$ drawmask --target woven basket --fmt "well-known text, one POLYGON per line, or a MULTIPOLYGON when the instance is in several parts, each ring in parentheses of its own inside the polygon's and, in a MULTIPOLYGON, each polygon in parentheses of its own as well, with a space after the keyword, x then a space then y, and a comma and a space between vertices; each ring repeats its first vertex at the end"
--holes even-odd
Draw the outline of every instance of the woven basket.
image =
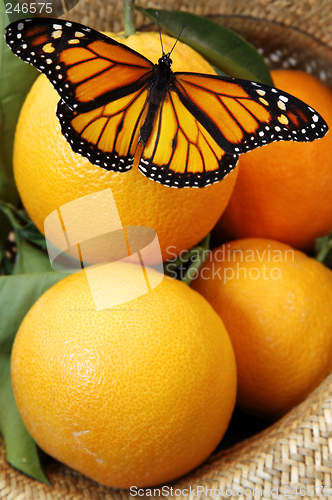
MULTIPOLYGON (((257 435, 229 449, 214 453, 202 466, 169 486, 173 488, 173 496, 161 496, 161 498, 228 498, 297 499, 301 497, 314 499, 332 497, 332 374, 306 399, 306 400, 278 422, 257 435), (243 496, 238 495, 239 490, 243 492, 243 496)), ((217 15, 216 19, 239 33, 261 50, 273 67, 292 66, 313 72, 332 86, 332 0, 209 0, 205 2, 192 0, 175 0, 152 2, 145 0, 136 0, 141 6, 188 10, 200 15, 217 15)), ((0 435, 0 499, 17 500, 33 499, 48 500, 58 500, 103 499, 107 500, 132 499, 129 491, 104 487, 52 459, 47 466, 47 473, 51 482, 49 486, 33 480, 10 467, 6 461, 3 439, 0 435)), ((78 4, 66 17, 104 31, 119 31, 123 29, 122 0, 80 0, 78 4)), ((135 26, 146 23, 138 13, 135 26)), ((151 498, 148 493, 141 498, 151 498)), ((160 496, 155 492, 154 497, 160 496)))

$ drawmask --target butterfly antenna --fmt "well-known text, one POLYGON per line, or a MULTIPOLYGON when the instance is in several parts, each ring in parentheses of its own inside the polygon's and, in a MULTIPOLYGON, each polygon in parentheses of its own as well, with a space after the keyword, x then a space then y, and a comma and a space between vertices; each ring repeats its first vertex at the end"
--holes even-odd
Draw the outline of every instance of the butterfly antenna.
POLYGON ((175 46, 179 40, 185 27, 185 25, 183 25, 181 29, 180 33, 177 38, 171 50, 168 55, 172 55, 171 54, 173 51, 175 47, 175 46))
POLYGON ((163 42, 162 43, 161 31, 159 19, 159 13, 160 12, 156 11, 156 14, 158 22, 158 27, 160 39, 162 51, 162 55, 164 55, 163 42))

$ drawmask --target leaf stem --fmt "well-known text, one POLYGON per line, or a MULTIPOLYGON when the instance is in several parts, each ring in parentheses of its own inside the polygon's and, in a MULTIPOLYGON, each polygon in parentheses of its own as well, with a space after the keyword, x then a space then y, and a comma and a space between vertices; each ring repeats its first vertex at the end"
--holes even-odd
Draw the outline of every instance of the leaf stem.
POLYGON ((198 253, 197 258, 194 262, 191 263, 184 276, 182 280, 186 285, 190 286, 191 282, 197 277, 198 271, 201 267, 205 261, 208 255, 210 242, 210 232, 202 241, 200 244, 198 253))
POLYGON ((125 37, 127 37, 136 33, 134 23, 134 0, 123 0, 124 10, 124 25, 125 37))
POLYGON ((181 255, 174 261, 166 261, 164 264, 164 274, 174 278, 176 274, 177 269, 184 264, 189 262, 195 256, 195 260, 191 262, 185 274, 181 279, 185 284, 190 285, 191 281, 194 279, 197 274, 197 272, 206 259, 208 254, 210 241, 210 234, 208 234, 199 244, 187 252, 181 255))

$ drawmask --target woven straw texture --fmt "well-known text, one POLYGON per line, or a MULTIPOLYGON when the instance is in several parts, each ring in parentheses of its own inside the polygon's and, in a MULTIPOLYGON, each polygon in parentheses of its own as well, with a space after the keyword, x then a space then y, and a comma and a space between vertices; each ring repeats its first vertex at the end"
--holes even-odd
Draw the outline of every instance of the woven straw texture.
MULTIPOLYGON (((227 450, 213 454, 201 467, 179 480, 169 485, 178 496, 162 496, 156 491, 153 496, 157 498, 218 498, 213 492, 220 490, 219 498, 295 499, 302 498, 322 499, 332 495, 332 374, 306 400, 281 420, 261 433, 227 450), (197 490, 197 486, 204 487, 204 492, 197 490), (188 490, 188 494, 180 495, 183 490, 188 490), (238 496, 237 491, 242 491, 244 495, 238 496)), ((196 0, 174 0, 154 2, 147 0, 138 0, 140 6, 188 10, 200 15, 217 14, 225 16, 223 22, 241 33, 263 51, 274 66, 287 65, 289 46, 296 55, 296 67, 312 71, 332 85, 332 51, 315 40, 321 41, 332 48, 332 0, 208 0, 204 2, 196 0), (273 36, 269 35, 267 22, 246 20, 241 16, 248 16, 297 28, 317 38, 309 38, 295 30, 285 35, 282 30, 278 39, 278 25, 273 25, 273 36), (304 45, 311 61, 301 60, 304 45)), ((79 500, 83 499, 128 500, 133 498, 129 491, 107 488, 52 460, 46 468, 51 482, 50 486, 35 481, 10 467, 6 461, 3 439, 0 435, 0 499, 17 500, 79 500)), ((123 29, 122 1, 118 0, 80 0, 78 5, 64 17, 80 22, 101 30, 118 32, 123 29)), ((137 15, 136 26, 146 23, 141 15, 137 15)), ((151 498, 148 491, 142 498, 151 498)))

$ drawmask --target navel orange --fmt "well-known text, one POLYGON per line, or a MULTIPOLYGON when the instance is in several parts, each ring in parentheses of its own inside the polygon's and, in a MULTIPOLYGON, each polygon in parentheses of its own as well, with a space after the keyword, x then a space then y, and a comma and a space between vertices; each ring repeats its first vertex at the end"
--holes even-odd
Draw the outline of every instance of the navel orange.
POLYGON ((199 276, 191 286, 206 298, 223 320, 234 347, 238 372, 238 406, 247 412, 274 420, 282 416, 307 396, 332 370, 332 317, 331 313, 332 293, 332 272, 313 259, 287 245, 271 240, 250 238, 231 242, 215 249, 199 271, 199 276))
MULTIPOLYGON (((97 311, 85 274, 73 274, 59 282, 41 297, 26 316, 15 339, 12 355, 12 382, 17 405, 27 428, 40 447, 52 456, 103 484, 123 488, 148 486, 171 481, 199 465, 215 448, 225 432, 233 410, 236 390, 236 369, 234 355, 230 340, 221 320, 204 298, 182 283, 167 277, 149 293, 107 309, 97 311)), ((142 277, 141 267, 131 264, 115 263, 118 279, 112 280, 111 297, 126 300, 123 283, 130 283, 131 289, 139 288, 142 277)), ((150 270, 150 278, 158 278, 156 271, 150 270)), ((99 292, 105 299, 106 290, 100 287, 99 292)))

